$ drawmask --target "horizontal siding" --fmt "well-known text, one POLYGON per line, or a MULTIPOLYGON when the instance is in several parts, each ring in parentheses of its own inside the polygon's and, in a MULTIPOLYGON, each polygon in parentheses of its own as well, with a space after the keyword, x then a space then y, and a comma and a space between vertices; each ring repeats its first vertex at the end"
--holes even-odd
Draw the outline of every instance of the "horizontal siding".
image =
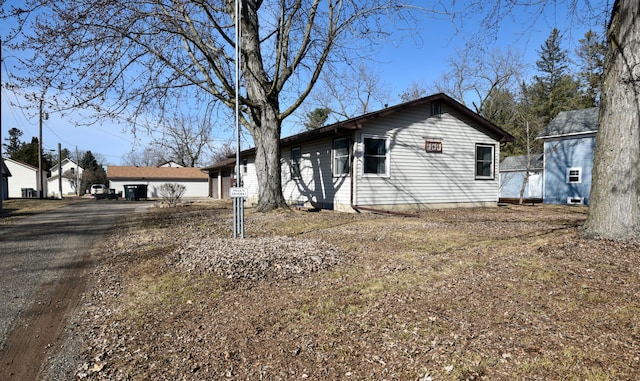
POLYGON ((591 176, 593 168, 593 159, 595 144, 595 137, 580 138, 557 140, 547 140, 544 144, 544 195, 543 199, 545 203, 566 204, 568 197, 583 197, 585 205, 589 203, 589 198, 591 186, 591 176), (582 182, 578 184, 570 184, 566 182, 566 178, 567 168, 578 167, 582 169, 582 182))
POLYGON ((162 184, 169 183, 175 183, 184 185, 187 188, 182 198, 189 198, 194 197, 198 198, 203 197, 208 197, 208 181, 206 180, 183 181, 185 180, 177 181, 166 180, 160 181, 109 181, 109 188, 113 189, 117 192, 123 192, 123 197, 126 197, 124 190, 124 185, 133 185, 138 184, 147 185, 147 196, 150 198, 161 198, 159 192, 159 188, 162 184))
POLYGON ((494 144, 494 173, 497 169, 497 161, 499 157, 499 143, 455 117, 445 107, 441 116, 429 117, 429 107, 421 109, 417 108, 398 113, 392 117, 372 122, 366 125, 363 133, 389 137, 390 141, 390 170, 389 177, 368 177, 362 175, 362 142, 357 140, 358 153, 356 157, 357 191, 357 203, 361 205, 383 205, 473 203, 496 202, 498 197, 498 174, 496 173, 493 180, 475 180, 475 143, 494 144), (442 141, 443 153, 427 153, 424 149, 424 139, 442 141))
POLYGON ((291 168, 290 164, 291 148, 282 149, 282 182, 283 194, 286 201, 293 204, 300 203, 309 203, 315 206, 325 208, 333 208, 338 204, 350 205, 350 176, 333 177, 332 168, 332 139, 325 139, 300 145, 302 156, 300 167, 300 179, 291 179, 291 168))

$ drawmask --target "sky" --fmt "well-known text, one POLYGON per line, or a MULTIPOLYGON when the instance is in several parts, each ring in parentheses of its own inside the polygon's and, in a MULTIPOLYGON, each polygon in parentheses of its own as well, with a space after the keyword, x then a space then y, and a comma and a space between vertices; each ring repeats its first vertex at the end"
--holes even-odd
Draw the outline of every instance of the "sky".
MULTIPOLYGON (((399 102, 399 95, 414 82, 433 90, 434 83, 449 69, 448 62, 456 54, 456 50, 464 47, 466 41, 483 34, 493 34, 483 41, 487 50, 512 48, 520 52, 532 75, 540 46, 544 43, 553 28, 557 27, 563 34, 563 48, 573 51, 589 27, 573 20, 566 12, 567 5, 562 1, 556 6, 548 6, 544 14, 534 18, 527 9, 515 10, 499 24, 499 28, 490 31, 482 30, 480 17, 468 17, 453 21, 431 15, 420 16, 412 33, 402 30, 394 30, 393 22, 388 24, 393 38, 375 54, 375 62, 369 62, 375 72, 390 89, 393 98, 399 102)), ((43 121, 43 150, 57 150, 58 143, 70 150, 91 151, 105 165, 122 165, 128 152, 141 150, 153 137, 141 132, 134 138, 126 125, 107 123, 89 126, 76 126, 73 122, 76 118, 49 112, 49 119, 43 121)), ((23 132, 22 141, 30 142, 33 136, 37 137, 39 132, 38 109, 36 103, 29 111, 15 106, 15 104, 28 105, 25 99, 3 87, 1 107, 2 129, 2 144, 6 143, 9 129, 16 127, 23 132)), ((2 49, 2 84, 11 80, 13 64, 11 54, 2 49)), ((226 128, 213 132, 214 140, 218 145, 233 140, 233 129, 226 128)), ((283 124, 283 137, 300 131, 290 123, 283 124)), ((580 0, 608 9, 610 0, 580 0)), ((7 24, 0 26, 0 35, 5 39, 7 24)), ((423 4, 421 0, 410 0, 419 5, 423 4)))

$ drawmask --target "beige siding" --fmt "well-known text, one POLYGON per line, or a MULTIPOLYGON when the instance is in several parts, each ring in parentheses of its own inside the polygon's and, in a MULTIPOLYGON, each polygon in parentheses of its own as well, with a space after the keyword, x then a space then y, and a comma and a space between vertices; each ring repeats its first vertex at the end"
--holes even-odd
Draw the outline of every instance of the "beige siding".
POLYGON ((400 112, 389 118, 373 121, 366 125, 363 134, 370 134, 389 138, 390 156, 390 168, 388 177, 372 176, 363 176, 362 163, 362 136, 357 137, 356 178, 355 204, 360 205, 382 206, 386 209, 400 209, 399 205, 427 206, 444 204, 461 205, 482 205, 497 202, 498 192, 497 164, 499 156, 499 143, 449 113, 445 107, 441 116, 428 116, 428 108, 400 112), (494 145, 494 180, 475 180, 475 147, 477 143, 494 145), (425 139, 442 141, 443 153, 427 153, 424 149, 425 139))

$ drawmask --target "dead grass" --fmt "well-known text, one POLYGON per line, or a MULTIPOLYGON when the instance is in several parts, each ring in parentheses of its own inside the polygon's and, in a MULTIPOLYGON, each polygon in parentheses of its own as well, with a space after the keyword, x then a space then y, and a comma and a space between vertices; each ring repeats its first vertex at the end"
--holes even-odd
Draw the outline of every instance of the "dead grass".
POLYGON ((0 213, 0 225, 10 223, 18 219, 52 210, 74 203, 83 201, 82 199, 75 198, 65 198, 61 200, 57 199, 11 199, 3 201, 3 209, 0 213))
POLYGON ((213 275, 195 275, 176 270, 173 255, 180 239, 202 235, 231 237, 231 210, 225 204, 151 212, 129 228, 130 239, 115 235, 93 294, 95 310, 110 311, 87 322, 87 362, 79 375, 92 379, 149 379, 290 380, 294 379, 477 380, 633 380, 640 372, 640 249, 639 245, 583 240, 577 234, 586 217, 585 208, 545 206, 425 211, 415 218, 406 217, 296 211, 261 214, 247 213, 247 237, 285 236, 318 239, 347 251, 352 259, 324 271, 283 280, 236 281, 213 275))

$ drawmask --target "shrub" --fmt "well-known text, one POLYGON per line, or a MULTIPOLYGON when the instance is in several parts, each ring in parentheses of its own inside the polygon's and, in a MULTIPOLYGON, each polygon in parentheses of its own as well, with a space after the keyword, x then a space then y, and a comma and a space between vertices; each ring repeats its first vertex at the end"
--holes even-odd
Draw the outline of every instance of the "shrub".
POLYGON ((171 183, 165 183, 159 186, 159 193, 163 200, 165 202, 171 206, 176 206, 180 199, 184 194, 186 190, 185 186, 181 184, 171 183))

